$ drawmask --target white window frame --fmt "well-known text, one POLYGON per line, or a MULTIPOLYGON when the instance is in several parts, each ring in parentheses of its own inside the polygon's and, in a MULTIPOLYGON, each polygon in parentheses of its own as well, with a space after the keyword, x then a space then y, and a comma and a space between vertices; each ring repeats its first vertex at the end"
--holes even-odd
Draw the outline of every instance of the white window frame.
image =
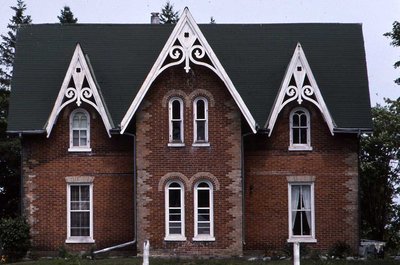
POLYGON ((208 138, 208 100, 204 97, 197 97, 193 102, 193 136, 194 134, 193 146, 210 146, 210 144, 208 138), (203 141, 198 141, 197 138, 197 125, 199 121, 204 121, 205 123, 204 127, 205 133, 204 131, 205 140, 203 141), (201 100, 204 102, 204 119, 199 119, 197 118, 198 114, 197 109, 197 102, 201 100))
POLYGON ((165 236, 164 240, 167 241, 186 241, 185 232, 185 209, 184 188, 182 182, 175 180, 171 180, 166 184, 165 189, 165 236), (169 220, 171 206, 170 208, 169 203, 169 192, 171 189, 178 190, 179 188, 180 192, 180 196, 181 204, 180 210, 181 218, 180 223, 181 221, 181 233, 179 234, 170 234, 169 231, 169 225, 170 221, 169 220), (177 184, 181 187, 170 187, 170 185, 175 183, 177 184))
POLYGON ((184 104, 182 99, 178 97, 172 97, 169 101, 169 105, 168 103, 169 109, 169 141, 168 146, 175 147, 180 147, 185 146, 184 141, 184 115, 183 117, 184 111, 183 113, 184 104), (181 141, 174 141, 173 138, 173 121, 180 121, 180 134, 181 141), (173 119, 173 105, 172 103, 177 100, 180 104, 180 119, 173 119))
POLYGON ((213 207, 214 203, 213 198, 214 197, 213 192, 213 186, 211 182, 206 180, 201 180, 196 183, 194 187, 194 234, 193 241, 215 241, 214 232, 214 211, 213 207), (210 234, 206 235, 202 234, 198 234, 198 208, 199 210, 198 203, 198 191, 200 190, 209 190, 209 198, 210 206, 209 204, 210 216, 210 234), (198 187, 202 183, 206 183, 208 186, 208 188, 198 187))
POLYGON ((290 182, 292 183, 288 183, 288 226, 289 236, 288 243, 301 242, 316 243, 317 241, 315 237, 315 199, 314 186, 314 182, 290 182), (292 186, 310 186, 311 216, 311 228, 310 226, 311 234, 309 235, 293 235, 292 220, 292 186))
MULTIPOLYGON (((78 108, 73 111, 70 115, 69 123, 69 132, 70 138, 69 136, 70 146, 68 150, 68 151, 73 152, 89 152, 91 151, 90 144, 90 117, 89 112, 82 108, 78 108), (76 113, 79 113, 77 112, 81 112, 86 116, 87 120, 86 137, 87 135, 86 146, 74 146, 73 143, 73 130, 76 129, 82 129, 80 128, 73 128, 73 120, 76 113)), ((80 140, 79 138, 79 142, 80 144, 80 140)))
POLYGON ((294 108, 290 113, 289 120, 290 127, 289 125, 290 135, 290 140, 289 151, 310 151, 312 150, 311 143, 311 127, 310 114, 308 110, 302 107, 296 107, 298 108, 294 108), (307 121, 307 125, 306 127, 300 126, 295 128, 306 128, 307 130, 307 135, 306 133, 307 139, 307 143, 303 144, 294 144, 293 141, 293 118, 297 111, 302 111, 306 115, 307 121))
POLYGON ((67 186, 67 238, 65 242, 68 243, 94 243, 95 241, 93 238, 93 183, 84 183, 80 182, 78 183, 68 183, 67 186), (90 230, 89 236, 71 236, 71 187, 74 186, 89 186, 90 210, 90 230))

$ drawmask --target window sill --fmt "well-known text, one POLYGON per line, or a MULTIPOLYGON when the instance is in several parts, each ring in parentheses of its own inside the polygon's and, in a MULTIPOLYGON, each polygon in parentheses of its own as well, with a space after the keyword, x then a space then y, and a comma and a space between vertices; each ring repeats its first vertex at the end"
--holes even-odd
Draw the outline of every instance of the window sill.
POLYGON ((289 243, 317 243, 317 239, 309 237, 293 237, 289 239, 286 241, 289 243))
POLYGON ((67 239, 66 239, 65 243, 95 243, 95 240, 89 237, 71 237, 67 239))
POLYGON ((165 237, 164 240, 165 241, 185 241, 188 239, 184 236, 180 235, 169 235, 165 237))
POLYGON ((192 144, 192 146, 197 147, 209 147, 210 145, 210 143, 208 142, 196 142, 192 144))
POLYGON ((186 145, 183 143, 168 143, 168 147, 183 147, 186 145))
POLYGON ((92 150, 91 148, 85 147, 79 148, 81 147, 71 147, 67 150, 70 152, 91 152, 92 150))
POLYGON ((215 237, 208 235, 198 235, 194 237, 193 240, 194 241, 215 241, 215 237))
POLYGON ((289 146, 288 149, 290 151, 311 151, 314 149, 310 146, 306 145, 292 145, 294 146, 289 146))

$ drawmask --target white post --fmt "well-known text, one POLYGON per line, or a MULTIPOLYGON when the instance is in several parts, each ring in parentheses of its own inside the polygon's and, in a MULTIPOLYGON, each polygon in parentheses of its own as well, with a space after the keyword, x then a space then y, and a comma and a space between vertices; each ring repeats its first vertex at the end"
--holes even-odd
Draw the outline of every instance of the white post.
POLYGON ((294 242, 293 245, 293 265, 300 265, 300 243, 298 242, 294 242))
POLYGON ((150 244, 148 240, 145 240, 143 250, 143 265, 149 265, 149 252, 150 244))

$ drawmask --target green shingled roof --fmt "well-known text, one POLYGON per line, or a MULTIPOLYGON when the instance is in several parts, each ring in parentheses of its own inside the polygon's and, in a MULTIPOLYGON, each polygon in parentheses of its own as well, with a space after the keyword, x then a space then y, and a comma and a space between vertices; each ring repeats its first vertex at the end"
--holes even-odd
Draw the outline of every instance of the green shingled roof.
MULTIPOLYGON (((301 43, 316 80, 329 110, 338 128, 371 128, 370 104, 362 29, 360 24, 249 24, 245 25, 233 24, 206 24, 199 27, 226 71, 259 126, 263 127, 268 117, 289 63, 297 43, 301 43)), ((80 43, 83 50, 89 59, 114 124, 118 126, 162 49, 173 29, 171 25, 78 24, 72 25, 46 24, 24 26, 18 31, 8 130, 12 132, 19 131, 43 130, 56 99, 77 43, 80 43)))

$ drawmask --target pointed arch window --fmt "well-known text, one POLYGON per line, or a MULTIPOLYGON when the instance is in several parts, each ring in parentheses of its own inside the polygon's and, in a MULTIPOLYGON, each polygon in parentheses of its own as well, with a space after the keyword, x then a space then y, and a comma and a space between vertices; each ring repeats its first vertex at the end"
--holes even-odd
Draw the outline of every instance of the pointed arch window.
POLYGON ((184 141, 183 118, 183 102, 181 98, 180 98, 175 97, 170 99, 169 104, 169 146, 184 146, 184 141))
POLYGON ((89 113, 85 110, 80 108, 73 111, 70 116, 70 146, 69 151, 78 152, 86 152, 91 151, 90 144, 90 117, 89 113))
POLYGON ((290 143, 289 150, 312 150, 311 143, 311 135, 310 116, 309 111, 304 108, 294 108, 290 114, 290 143))
POLYGON ((194 190, 194 199, 195 231, 193 241, 215 241, 214 233, 213 200, 213 187, 211 183, 207 181, 200 181, 195 185, 194 190))
POLYGON ((203 146, 209 146, 208 139, 208 103, 207 99, 203 97, 200 97, 195 99, 193 103, 194 115, 194 144, 192 145, 203 146))
POLYGON ((165 241, 186 241, 185 232, 185 221, 184 191, 183 184, 179 181, 172 181, 166 184, 165 191, 165 224, 166 232, 165 241))

